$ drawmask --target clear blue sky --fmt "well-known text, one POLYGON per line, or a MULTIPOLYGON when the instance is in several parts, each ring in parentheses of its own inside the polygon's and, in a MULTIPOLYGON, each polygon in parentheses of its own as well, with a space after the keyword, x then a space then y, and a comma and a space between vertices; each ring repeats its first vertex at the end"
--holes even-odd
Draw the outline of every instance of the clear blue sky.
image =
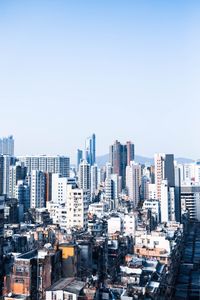
POLYGON ((95 132, 97 136, 98 154, 108 153, 108 146, 117 138, 123 142, 129 139, 136 143, 137 154, 152 156, 154 152, 169 152, 181 156, 196 158, 200 157, 200 45, 200 1, 168 0, 109 1, 105 0, 94 1, 79 0, 30 1, 0 0, 0 136, 14 134, 16 142, 16 154, 52 153, 67 154, 73 158, 77 148, 83 147, 85 137, 95 132))

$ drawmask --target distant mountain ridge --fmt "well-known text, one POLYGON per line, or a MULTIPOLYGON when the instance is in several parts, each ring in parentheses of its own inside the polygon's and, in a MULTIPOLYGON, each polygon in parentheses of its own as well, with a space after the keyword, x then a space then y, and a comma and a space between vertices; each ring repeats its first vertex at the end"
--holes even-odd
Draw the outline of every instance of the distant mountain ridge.
MULTIPOLYGON (((138 155, 135 156, 135 161, 138 163, 143 164, 150 165, 154 164, 154 159, 152 158, 142 156, 138 155)), ((97 165, 100 167, 104 166, 109 160, 109 154, 105 154, 105 155, 98 156, 96 160, 97 161, 97 165)), ((179 157, 181 158, 175 158, 175 160, 179 163, 190 163, 194 161, 194 160, 186 158, 179 157)))

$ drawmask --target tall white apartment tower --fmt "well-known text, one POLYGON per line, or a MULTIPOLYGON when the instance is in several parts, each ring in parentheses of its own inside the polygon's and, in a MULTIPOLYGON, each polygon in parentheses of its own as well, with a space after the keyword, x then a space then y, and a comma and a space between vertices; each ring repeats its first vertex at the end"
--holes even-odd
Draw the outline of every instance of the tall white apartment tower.
POLYGON ((45 184, 45 174, 42 172, 37 170, 33 170, 30 175, 30 204, 31 208, 41 208, 45 207, 45 191, 46 193, 45 184))
POLYGON ((174 161, 174 155, 172 154, 165 154, 157 153, 159 154, 155 154, 154 158, 155 162, 155 181, 156 187, 157 199, 161 200, 161 189, 162 181, 164 180, 168 180, 168 186, 170 187, 174 187, 175 185, 175 180, 174 161))
POLYGON ((90 190, 91 185, 90 170, 90 164, 85 160, 84 160, 80 163, 79 168, 79 188, 87 190, 90 190))
POLYGON ((67 179, 66 177, 62 177, 58 174, 52 174, 52 201, 58 204, 61 204, 65 202, 67 197, 67 179))
POLYGON ((107 177, 108 179, 109 175, 110 177, 113 172, 112 168, 112 164, 108 162, 106 164, 106 179, 107 177))
POLYGON ((91 195, 92 197, 95 196, 96 192, 98 188, 98 168, 96 164, 92 166, 91 167, 91 195))
POLYGON ((86 230, 88 218, 87 220, 88 208, 88 194, 87 190, 76 188, 75 189, 72 185, 68 185, 67 192, 67 228, 70 228, 75 227, 80 229, 82 228, 86 230))
POLYGON ((161 200, 161 192, 162 182, 165 178, 164 177, 164 170, 165 162, 164 164, 165 158, 165 154, 158 153, 160 154, 155 154, 154 158, 155 166, 155 175, 156 193, 156 198, 160 200, 161 200))
POLYGON ((136 207, 140 199, 140 195, 141 177, 141 166, 137 164, 133 161, 131 161, 129 166, 126 167, 126 186, 127 192, 129 199, 130 200, 134 202, 134 206, 136 207))
POLYGON ((168 180, 163 180, 161 186, 161 197, 160 201, 161 213, 161 222, 164 222, 175 221, 175 188, 173 187, 169 187, 168 182, 168 180))

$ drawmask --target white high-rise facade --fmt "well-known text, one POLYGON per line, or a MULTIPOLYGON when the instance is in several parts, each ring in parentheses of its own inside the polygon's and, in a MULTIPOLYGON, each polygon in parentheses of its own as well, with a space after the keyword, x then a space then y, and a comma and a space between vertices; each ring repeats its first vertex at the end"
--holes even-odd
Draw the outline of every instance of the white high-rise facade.
POLYGON ((131 161, 129 166, 126 167, 126 187, 128 196, 130 201, 133 201, 135 207, 137 207, 138 203, 140 199, 140 195, 141 177, 141 166, 136 163, 133 161, 131 161))
POLYGON ((196 163, 184 164, 178 164, 178 166, 180 170, 181 179, 181 183, 184 185, 190 184, 190 182, 196 183, 200 183, 200 163, 198 162, 194 162, 196 163))
POLYGON ((157 190, 157 199, 161 200, 161 189, 162 181, 164 180, 168 180, 168 186, 170 187, 174 187, 175 185, 174 163, 174 157, 172 154, 168 154, 158 153, 159 154, 155 154, 154 158, 155 164, 155 182, 157 190))
POLYGON ((65 200, 63 197, 64 202, 60 203, 56 202, 56 200, 55 199, 47 203, 47 207, 54 224, 58 224, 62 227, 60 228, 70 229, 74 227, 81 229, 81 228, 86 229, 87 225, 88 203, 88 191, 79 188, 73 184, 67 184, 66 187, 65 196, 65 200))
POLYGON ((60 177, 60 175, 58 174, 52 174, 52 195, 51 200, 56 203, 58 204, 62 204, 62 203, 66 202, 67 194, 67 178, 65 177, 60 177))
POLYGON ((87 190, 77 188, 73 188, 73 186, 69 185, 67 191, 67 228, 70 228, 75 227, 79 229, 84 228, 82 229, 86 229, 88 218, 87 220, 88 210, 88 194, 87 190))
POLYGON ((41 208, 45 207, 46 203, 45 202, 46 198, 45 197, 46 193, 45 184, 45 174, 42 172, 37 170, 33 170, 30 175, 30 204, 31 208, 41 208))
POLYGON ((96 164, 92 166, 91 167, 91 197, 94 197, 97 191, 98 187, 98 168, 96 164))
POLYGON ((67 191, 68 185, 76 186, 76 182, 75 178, 70 178, 62 177, 58 174, 52 174, 51 184, 52 188, 51 193, 51 200, 56 203, 59 204, 61 204, 66 203, 67 195, 67 191))
POLYGON ((191 220, 196 220, 200 221, 200 183, 192 183, 194 184, 189 183, 181 186, 181 208, 184 213, 187 211, 191 220))
POLYGON ((24 180, 26 176, 26 169, 22 163, 20 162, 15 162, 15 165, 11 165, 9 169, 9 195, 7 195, 11 198, 15 198, 15 190, 17 185, 17 181, 20 180, 24 180))
POLYGON ((84 189, 90 191, 91 186, 90 169, 90 164, 85 160, 84 160, 80 163, 79 168, 79 188, 84 189))
POLYGON ((180 197, 179 188, 180 190, 179 177, 180 177, 174 162, 174 154, 163 154, 159 153, 155 155, 155 173, 156 195, 157 199, 161 201, 161 222, 176 221, 180 221, 180 197))
POLYGON ((108 162, 106 164, 106 179, 107 177, 108 179, 109 175, 110 177, 113 172, 112 164, 108 162))
POLYGON ((160 195, 161 211, 161 222, 168 222, 169 220, 169 197, 168 188, 168 184, 167 180, 163 180, 161 184, 160 195))
POLYGON ((70 175, 70 161, 69 157, 63 156, 58 156, 60 155, 54 156, 41 155, 37 156, 19 156, 17 157, 19 161, 23 162, 24 164, 27 168, 27 172, 29 173, 33 170, 38 170, 44 172, 51 173, 55 173, 59 174, 63 177, 69 177, 70 175))
POLYGON ((156 184, 150 183, 148 185, 148 199, 153 199, 153 200, 157 199, 157 189, 156 184))
POLYGON ((164 162, 165 158, 165 154, 162 154, 158 153, 160 154, 155 154, 154 158, 155 166, 155 176, 156 194, 156 198, 160 200, 161 200, 161 190, 162 182, 165 178, 164 173, 164 166, 165 166, 164 162))
POLYGON ((175 221, 175 188, 173 187, 169 187, 168 182, 168 180, 163 180, 161 186, 161 197, 160 201, 161 213, 161 222, 164 222, 175 221))

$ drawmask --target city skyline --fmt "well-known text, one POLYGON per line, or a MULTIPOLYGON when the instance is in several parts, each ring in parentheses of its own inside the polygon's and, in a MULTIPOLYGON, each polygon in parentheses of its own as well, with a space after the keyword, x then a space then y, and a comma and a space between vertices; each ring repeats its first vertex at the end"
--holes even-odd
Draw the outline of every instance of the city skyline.
POLYGON ((110 1, 78 0, 0 0, 0 7, 0 174, 0 300, 139 300, 146 299, 179 300, 200 299, 200 145, 198 136, 200 103, 199 99, 200 89, 200 1, 194 0, 141 0, 110 1))
MULTIPOLYGON (((68 156, 70 160, 71 165, 78 166, 83 159, 83 161, 87 161, 89 162, 88 157, 86 157, 88 154, 88 149, 86 145, 87 144, 83 145, 82 149, 77 148, 76 151, 76 155, 71 157, 66 153, 38 153, 40 152, 32 153, 26 153, 22 155, 21 155, 14 153, 14 147, 15 149, 14 143, 16 143, 16 141, 13 136, 14 135, 8 135, 10 136, 5 137, 7 136, 0 137, 0 143, 2 139, 3 140, 8 141, 11 137, 13 145, 12 153, 3 153, 2 151, 1 155, 10 155, 14 157, 31 157, 29 156, 38 157, 64 157, 68 156)), ((130 145, 129 144, 133 147, 133 150, 128 150, 130 151, 128 152, 133 151, 134 155, 134 159, 130 159, 131 152, 130 154, 129 152, 129 162, 131 161, 135 161, 138 163, 150 165, 154 158, 152 157, 156 155, 154 154, 158 154, 158 152, 154 152, 152 156, 148 156, 140 155, 140 153, 135 154, 135 145, 134 143, 133 145, 131 141, 127 141, 123 143, 122 144, 130 145)), ((91 166, 95 164, 99 165, 100 168, 106 161, 109 162, 110 152, 110 148, 113 145, 109 145, 109 150, 107 153, 103 153, 96 156, 95 154, 95 161, 92 164, 90 163, 91 166)), ((199 159, 194 159, 190 157, 176 156, 175 154, 175 159, 178 159, 179 164, 180 163, 189 163, 197 161, 199 161, 199 159)), ((117 143, 121 144, 120 140, 115 139, 112 143, 117 143)), ((92 136, 95 136, 95 152, 96 154, 96 136, 93 132, 92 136)), ((91 139, 91 137, 87 137, 85 141, 85 144, 87 140, 91 139)), ((165 152, 160 152, 161 155, 165 152)))
POLYGON ((16 142, 16 155, 48 153, 46 154, 67 154, 75 162, 76 148, 83 148, 85 137, 95 132, 97 139, 97 155, 107 154, 110 145, 117 139, 123 143, 129 139, 137 145, 136 153, 151 158, 155 152, 174 153, 178 156, 199 159, 199 143, 194 130, 200 126, 199 114, 199 54, 200 45, 197 37, 199 28, 199 3, 195 1, 170 1, 166 3, 155 1, 145 1, 139 4, 135 1, 117 2, 105 2, 79 1, 71 3, 64 1, 52 2, 42 1, 19 2, 9 1, 0 1, 0 33, 1 39, 0 60, 0 81, 1 85, 0 96, 2 107, 0 136, 14 135, 16 142))

